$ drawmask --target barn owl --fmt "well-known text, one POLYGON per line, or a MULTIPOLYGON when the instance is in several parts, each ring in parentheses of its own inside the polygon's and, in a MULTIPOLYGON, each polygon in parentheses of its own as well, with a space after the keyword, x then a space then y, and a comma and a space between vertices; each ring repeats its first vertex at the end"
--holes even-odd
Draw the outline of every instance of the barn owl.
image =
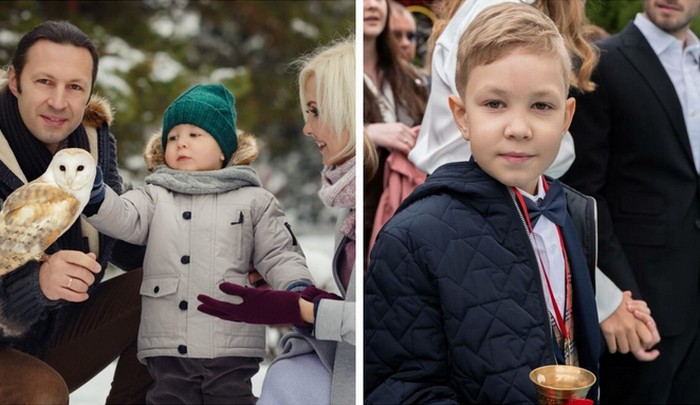
POLYGON ((86 150, 75 148, 67 148, 56 153, 46 171, 39 178, 18 188, 7 197, 0 212, 0 277, 33 259, 38 260, 43 256, 45 250, 70 228, 79 216, 89 199, 96 172, 96 164, 94 158, 86 150))

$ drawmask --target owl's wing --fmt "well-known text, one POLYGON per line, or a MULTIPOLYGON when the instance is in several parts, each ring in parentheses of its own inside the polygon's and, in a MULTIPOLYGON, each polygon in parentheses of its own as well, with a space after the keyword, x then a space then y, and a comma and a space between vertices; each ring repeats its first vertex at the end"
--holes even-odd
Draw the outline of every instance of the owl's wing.
POLYGON ((30 260, 40 257, 42 253, 72 225, 79 215, 78 211, 80 204, 76 198, 57 187, 46 183, 29 183, 19 188, 8 197, 0 212, 0 276, 21 266, 30 260))
POLYGON ((63 191, 59 188, 49 183, 44 182, 39 179, 37 179, 18 188, 7 197, 2 206, 2 213, 10 212, 22 207, 27 201, 35 201, 40 203, 48 201, 55 198, 54 194, 49 194, 44 191, 50 188, 54 188, 60 191, 63 191))

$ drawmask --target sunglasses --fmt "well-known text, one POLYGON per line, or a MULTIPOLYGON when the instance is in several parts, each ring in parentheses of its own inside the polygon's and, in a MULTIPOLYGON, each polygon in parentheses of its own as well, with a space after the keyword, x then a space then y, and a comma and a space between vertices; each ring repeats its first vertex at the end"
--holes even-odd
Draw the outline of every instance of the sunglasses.
POLYGON ((400 41, 402 37, 406 37, 409 41, 413 42, 415 41, 417 37, 417 33, 414 31, 409 31, 393 30, 393 33, 396 39, 400 41))

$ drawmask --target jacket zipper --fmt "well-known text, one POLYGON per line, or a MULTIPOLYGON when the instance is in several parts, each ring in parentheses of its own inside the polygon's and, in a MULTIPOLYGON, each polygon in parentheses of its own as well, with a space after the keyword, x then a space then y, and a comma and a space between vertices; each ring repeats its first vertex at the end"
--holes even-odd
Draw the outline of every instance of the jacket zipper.
POLYGON ((530 258, 536 263, 538 271, 536 273, 538 281, 539 281, 538 288, 543 298, 541 306, 543 310, 549 327, 546 328, 547 337, 549 342, 548 347, 550 348, 555 364, 558 364, 558 358, 552 346, 553 338, 551 327, 551 323, 549 320, 549 312, 546 305, 546 299, 544 290, 542 286, 542 279, 541 272, 544 270, 540 268, 540 263, 537 259, 537 253, 535 249, 534 233, 528 231, 528 227, 513 191, 508 188, 508 192, 515 207, 522 224, 525 232, 530 242, 530 258))

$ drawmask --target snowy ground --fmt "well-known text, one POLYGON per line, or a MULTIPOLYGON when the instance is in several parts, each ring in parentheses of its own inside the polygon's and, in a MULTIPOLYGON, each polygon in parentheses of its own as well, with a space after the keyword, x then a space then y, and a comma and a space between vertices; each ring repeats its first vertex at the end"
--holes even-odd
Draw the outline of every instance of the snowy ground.
MULTIPOLYGON (((312 234, 301 234, 297 235, 306 256, 308 265, 318 285, 328 289, 335 289, 330 268, 333 252, 333 236, 332 229, 324 229, 323 231, 312 234)), ((71 394, 69 402, 73 405, 92 405, 104 403, 109 390, 116 363, 113 363, 85 385, 71 394)), ((259 373, 253 378, 253 391, 255 395, 259 395, 262 382, 269 363, 265 362, 261 366, 259 373)), ((268 340, 277 338, 276 334, 272 333, 268 335, 268 340)))

